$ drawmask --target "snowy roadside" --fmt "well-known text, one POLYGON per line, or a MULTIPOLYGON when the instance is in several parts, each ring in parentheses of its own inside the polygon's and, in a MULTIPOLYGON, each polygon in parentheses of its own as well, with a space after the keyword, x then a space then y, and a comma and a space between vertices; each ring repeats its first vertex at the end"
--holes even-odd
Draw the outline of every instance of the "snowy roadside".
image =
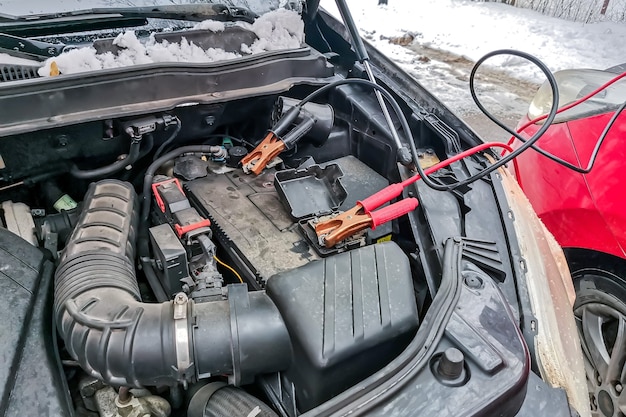
MULTIPOLYGON (((473 101, 469 91, 469 76, 475 62, 467 58, 444 50, 432 48, 414 42, 405 47, 414 56, 412 65, 402 66, 428 89, 433 92, 449 107, 468 123, 484 140, 508 140, 509 134, 490 121, 480 111, 473 101)), ((527 110, 528 106, 540 84, 532 81, 517 77, 504 69, 485 65, 477 72, 475 80, 478 95, 488 110, 510 128, 514 127, 527 110)))
MULTIPOLYGON (((468 77, 473 63, 487 53, 497 49, 516 49, 536 55, 553 71, 569 68, 594 68, 601 69, 626 62, 623 41, 626 37, 626 25, 608 22, 588 24, 567 21, 542 15, 536 12, 499 3, 456 0, 389 0, 389 6, 377 6, 377 0, 347 0, 363 36, 402 67, 483 135, 504 135, 500 128, 491 129, 480 115, 469 94, 468 77), (405 46, 390 43, 388 39, 410 41, 412 37, 414 41, 405 46)), ((528 102, 543 79, 537 68, 517 58, 493 58, 479 73, 478 84, 486 105, 497 116, 506 120, 511 128, 526 111, 528 102)), ((321 0, 321 6, 334 15, 339 16, 333 0, 321 0)))

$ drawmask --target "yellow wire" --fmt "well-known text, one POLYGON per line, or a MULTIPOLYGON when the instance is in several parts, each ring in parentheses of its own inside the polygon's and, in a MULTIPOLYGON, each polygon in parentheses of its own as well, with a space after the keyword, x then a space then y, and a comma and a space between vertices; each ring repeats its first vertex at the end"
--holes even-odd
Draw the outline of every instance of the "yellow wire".
POLYGON ((230 271, 237 277, 240 282, 240 283, 244 283, 243 279, 235 269, 223 262, 216 256, 214 256, 214 258, 218 264, 226 268, 230 271))

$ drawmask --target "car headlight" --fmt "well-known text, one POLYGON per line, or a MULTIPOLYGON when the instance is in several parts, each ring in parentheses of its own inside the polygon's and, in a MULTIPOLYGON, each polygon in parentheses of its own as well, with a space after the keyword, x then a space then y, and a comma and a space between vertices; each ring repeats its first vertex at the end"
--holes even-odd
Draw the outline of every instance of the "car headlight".
MULTIPOLYGON (((557 71, 554 75, 559 89, 559 108, 571 103, 585 96, 614 78, 617 74, 599 70, 582 69, 557 71)), ((559 123, 603 113, 614 110, 626 100, 626 78, 618 81, 584 102, 557 115, 553 123, 559 123)), ((547 80, 539 89, 529 106, 528 117, 532 120, 549 112, 552 102, 552 91, 547 80)))

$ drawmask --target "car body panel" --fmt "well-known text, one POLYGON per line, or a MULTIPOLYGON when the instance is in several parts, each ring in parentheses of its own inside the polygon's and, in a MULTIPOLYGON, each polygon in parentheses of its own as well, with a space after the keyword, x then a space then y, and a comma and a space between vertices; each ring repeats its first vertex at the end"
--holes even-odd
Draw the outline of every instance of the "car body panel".
MULTIPOLYGON (((612 242, 606 242, 606 246, 599 246, 594 249, 621 257, 626 257, 626 211, 626 194, 622 192, 626 179, 626 173, 623 169, 623 164, 626 159, 626 145, 623 140, 626 136, 626 124, 623 117, 612 127, 603 143, 592 171, 584 176, 596 208, 614 237, 619 249, 615 248, 612 242)), ((596 142, 613 115, 613 112, 567 122, 575 148, 580 160, 585 164, 589 161, 596 142)))
POLYGON ((575 298, 575 293, 565 258, 555 239, 545 226, 537 219, 527 198, 509 173, 502 171, 503 183, 508 192, 506 193, 514 218, 515 229, 520 241, 520 247, 525 266, 530 297, 534 312, 538 318, 539 324, 537 328, 536 351, 539 356, 542 376, 554 386, 561 386, 566 389, 569 399, 582 416, 588 413, 588 398, 585 388, 585 376, 580 343, 573 318, 572 308, 575 298), (545 275, 547 280, 541 279, 545 275))
POLYGON ((6 110, 0 113, 0 137, 46 128, 68 125, 86 121, 139 114, 149 111, 166 111, 178 106, 222 102, 283 92, 297 84, 308 83, 321 84, 333 76, 332 67, 328 66, 325 58, 311 48, 305 47, 297 50, 274 51, 223 62, 202 64, 159 63, 65 75, 61 77, 40 78, 21 83, 0 84, 0 107, 6 110))
MULTIPOLYGON (((619 183, 623 184, 626 176, 618 163, 626 156, 626 147, 616 138, 620 135, 624 136, 625 125, 617 127, 618 131, 609 135, 600 151, 595 167, 603 167, 585 175, 574 172, 548 159, 539 153, 531 151, 525 152, 517 158, 520 175, 519 182, 538 215, 555 236, 561 246, 589 249, 607 253, 621 257, 625 256, 623 248, 626 243, 626 220, 623 208, 626 201, 624 194, 615 191, 619 183)), ((573 164, 586 166, 596 141, 612 114, 605 114, 580 120, 556 124, 550 127, 538 143, 540 147, 573 164)), ((530 137, 539 129, 539 125, 532 125, 523 132, 523 136, 530 137)), ((520 124, 524 124, 529 120, 525 117, 520 124)))

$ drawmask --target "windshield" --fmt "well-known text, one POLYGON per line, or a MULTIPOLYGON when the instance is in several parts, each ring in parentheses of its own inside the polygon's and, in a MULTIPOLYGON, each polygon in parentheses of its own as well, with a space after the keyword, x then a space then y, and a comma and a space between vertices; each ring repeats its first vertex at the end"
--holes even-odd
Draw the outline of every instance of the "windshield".
POLYGON ((2 14, 21 15, 28 15, 46 13, 64 12, 94 8, 111 7, 138 7, 160 5, 206 3, 224 4, 228 6, 237 7, 244 7, 258 14, 263 14, 289 4, 290 0, 219 0, 215 1, 207 0, 64 0, 60 1, 40 0, 0 0, 0 10, 2 14))

